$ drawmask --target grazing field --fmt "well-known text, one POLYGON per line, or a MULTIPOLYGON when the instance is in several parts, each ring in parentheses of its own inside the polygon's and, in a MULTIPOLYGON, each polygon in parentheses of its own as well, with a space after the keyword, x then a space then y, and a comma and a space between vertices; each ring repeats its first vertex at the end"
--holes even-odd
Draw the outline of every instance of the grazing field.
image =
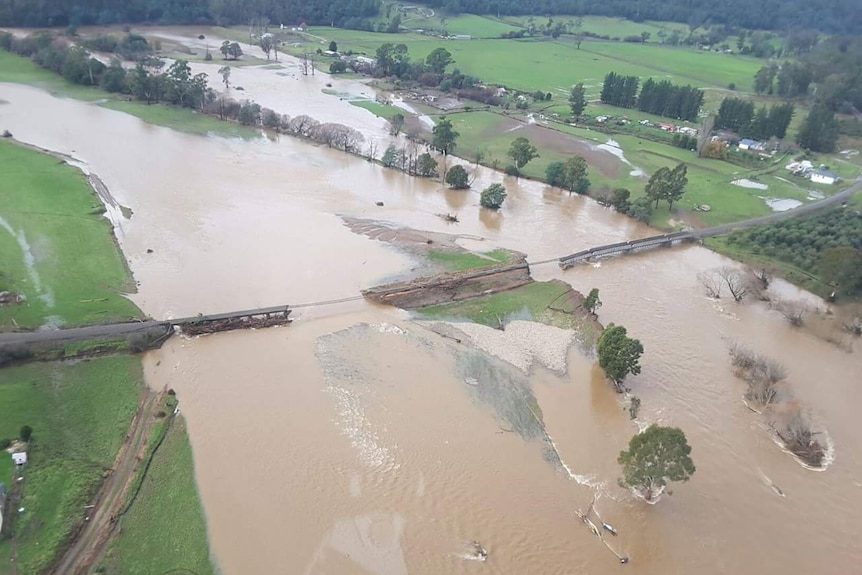
POLYGON ((112 236, 111 225, 103 215, 104 208, 81 172, 52 156, 27 149, 8 141, 0 141, 0 206, 0 257, 4 263, 0 280, 0 289, 22 294, 26 298, 22 303, 0 307, 0 326, 40 327, 49 321, 54 325, 80 325, 127 319, 141 315, 135 306, 120 293, 135 289, 120 252, 112 236))
POLYGON ((28 59, 0 49, 0 82, 4 82, 31 85, 48 91, 53 94, 88 101, 100 100, 106 97, 106 93, 94 88, 77 85, 68 82, 56 74, 41 68, 28 59))
MULTIPOLYGON (((104 470, 110 467, 128 429, 143 388, 143 377, 139 359, 127 356, 116 356, 74 363, 36 363, 0 370, 0 439, 17 437, 23 424, 31 426, 34 432, 28 450, 28 462, 24 469, 23 496, 20 506, 26 510, 3 528, 12 528, 16 540, 18 556, 16 566, 0 561, 0 574, 39 575, 50 565, 72 532, 84 519, 84 506, 91 500, 103 478, 104 470)), ((0 452, 5 464, 0 466, 1 480, 8 486, 14 485, 6 453, 0 452)), ((4 540, 0 542, 0 557, 9 556, 12 542, 4 540)))
POLYGON ((409 29, 444 30, 451 35, 469 35, 476 38, 498 38, 504 33, 518 31, 522 27, 489 17, 469 14, 464 14, 443 19, 436 15, 430 18, 423 18, 412 15, 405 16, 402 20, 402 26, 409 29))
MULTIPOLYGON (((570 23, 570 29, 574 29, 574 25, 580 20, 582 31, 613 38, 623 38, 627 36, 640 36, 642 32, 649 32, 651 36, 650 41, 655 42, 659 40, 658 34, 662 31, 669 34, 675 30, 687 34, 689 28, 685 24, 669 22, 656 22, 652 21, 636 22, 622 18, 595 16, 585 16, 557 15, 552 17, 555 22, 570 23)), ((528 28, 530 19, 537 25, 545 25, 549 19, 544 16, 504 16, 499 21, 523 28, 528 28)))
POLYGON ((352 100, 349 104, 368 110, 377 116, 382 118, 389 119, 399 114, 405 115, 404 109, 403 110, 391 105, 381 104, 377 102, 368 100, 352 100))
POLYGON ((473 322, 497 328, 507 317, 518 314, 520 319, 531 319, 538 320, 551 304, 558 300, 568 292, 568 285, 556 282, 534 282, 524 286, 503 292, 453 303, 427 307, 420 310, 421 314, 428 318, 445 320, 450 319, 468 319, 473 322))
POLYGON ((198 575, 208 575, 214 572, 209 556, 206 523, 195 483, 193 458, 184 419, 176 419, 167 432, 140 487, 140 492, 126 515, 122 517, 118 536, 112 543, 100 567, 102 573, 109 575, 148 575, 166 573, 194 573, 198 575))
POLYGON ((762 64, 754 59, 681 48, 668 47, 654 44, 635 44, 604 42, 584 42, 579 50, 568 40, 533 39, 513 40, 442 40, 414 34, 385 34, 318 27, 311 30, 312 34, 337 41, 340 51, 360 52, 373 57, 377 48, 384 43, 405 43, 412 59, 423 59, 435 48, 444 47, 452 53, 457 68, 484 81, 531 92, 538 90, 552 93, 555 98, 563 98, 573 84, 583 82, 588 88, 588 95, 597 96, 605 75, 610 71, 643 77, 667 78, 677 83, 708 87, 725 88, 731 81, 741 89, 750 89, 754 75, 762 64))
POLYGON ((459 271, 509 263, 512 259, 512 254, 507 250, 499 249, 486 253, 476 254, 471 252, 459 253, 440 251, 433 251, 428 252, 428 257, 431 261, 442 265, 449 271, 459 271))

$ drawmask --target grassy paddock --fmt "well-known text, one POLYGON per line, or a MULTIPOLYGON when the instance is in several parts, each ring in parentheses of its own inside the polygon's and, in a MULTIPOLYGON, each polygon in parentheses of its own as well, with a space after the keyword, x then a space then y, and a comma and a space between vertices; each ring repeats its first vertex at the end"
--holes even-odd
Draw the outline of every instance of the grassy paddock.
POLYGON ((548 282, 534 282, 515 289, 454 303, 427 307, 419 310, 423 316, 434 319, 466 319, 480 324, 497 327, 502 320, 515 314, 524 315, 523 319, 531 319, 538 320, 552 303, 562 297, 567 291, 567 285, 548 282))
POLYGON ((154 458, 136 499, 129 511, 122 519, 120 532, 102 562, 102 572, 109 575, 147 575, 172 572, 194 573, 198 575, 208 575, 214 572, 209 556, 206 523, 195 483, 193 458, 184 420, 179 417, 170 428, 154 458))
POLYGON ((350 104, 367 110, 379 117, 389 119, 398 114, 407 115, 404 111, 394 106, 382 104, 368 100, 352 100, 350 104))
POLYGON ((0 307, 0 326, 12 327, 13 321, 22 327, 37 327, 44 324, 47 318, 54 317, 54 322, 69 325, 89 324, 140 317, 140 311, 120 292, 131 291, 134 287, 119 250, 113 239, 110 223, 102 215, 101 203, 81 172, 49 155, 30 150, 7 141, 0 141, 0 203, 3 207, 0 229, 0 261, 4 262, 0 288, 17 292, 27 297, 22 304, 0 307))
POLYGON ((443 251, 432 251, 428 252, 428 258, 433 262, 441 264, 450 271, 459 271, 485 267, 493 265, 504 264, 513 261, 513 254, 507 250, 503 249, 498 249, 493 251, 479 254, 470 252, 458 253, 443 251))
MULTIPOLYGON (((50 564, 77 524, 84 520, 83 506, 89 502, 101 482, 104 469, 110 467, 136 410, 142 388, 143 376, 139 361, 133 357, 117 356, 74 363, 39 363, 0 370, 0 438, 17 437, 22 424, 33 427, 33 438, 28 449, 29 461, 25 469, 24 498, 20 505, 27 511, 15 519, 14 531, 18 547, 17 574, 22 575, 38 575, 50 564)), ((11 469, 5 460, 9 456, 2 452, 1 481, 11 486, 11 469)), ((10 542, 6 540, 0 542, 0 557, 9 553, 10 542)), ((10 564, 0 562, 0 575, 10 573, 10 564)))
POLYGON ((318 27, 311 30, 314 35, 337 41, 340 51, 352 50, 372 56, 381 44, 389 42, 406 44, 412 59, 425 58, 434 48, 444 47, 453 54, 456 67, 485 81, 531 92, 537 90, 549 92, 561 99, 574 83, 583 82, 591 95, 597 94, 606 73, 611 71, 643 77, 668 78, 677 83, 722 88, 733 82, 742 90, 751 86, 753 76, 763 63, 753 59, 705 52, 687 48, 662 46, 655 44, 626 44, 606 42, 585 42, 580 50, 568 40, 531 39, 515 40, 443 40, 415 34, 386 34, 318 27))

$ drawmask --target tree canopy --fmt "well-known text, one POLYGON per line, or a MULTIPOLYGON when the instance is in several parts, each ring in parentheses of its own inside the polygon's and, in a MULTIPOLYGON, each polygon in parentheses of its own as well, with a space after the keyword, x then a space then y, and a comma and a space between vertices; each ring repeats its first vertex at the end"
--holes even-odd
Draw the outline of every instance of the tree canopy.
MULTIPOLYGON (((248 0, 241 2, 221 0, 46 0, 0 0, 0 26, 56 26, 147 22, 167 24, 190 24, 213 23, 224 25, 247 23, 251 18, 267 18, 273 23, 323 25, 347 28, 397 32, 401 21, 400 14, 396 14, 387 22, 373 22, 381 13, 381 3, 377 0, 248 0)), ((809 2, 802 0, 763 0, 755 4, 744 0, 605 0, 601 2, 588 2, 584 0, 427 0, 426 4, 453 12, 499 15, 530 15, 587 14, 625 18, 638 22, 649 20, 683 22, 694 28, 706 23, 769 30, 803 30, 814 29, 829 33, 862 34, 862 19, 856 2, 849 0, 809 2)), ((794 45, 807 43, 806 36, 800 34, 794 45)), ((561 27, 556 25, 549 33, 559 35, 561 27)), ((770 46, 769 42, 761 42, 762 47, 770 46)))
POLYGON ((513 141, 507 154, 513 161, 515 166, 519 171, 528 163, 539 156, 537 148, 525 137, 518 137, 513 141))
POLYGON ((681 199, 685 192, 685 188, 688 182, 687 175, 687 166, 684 164, 679 164, 673 170, 667 167, 663 167, 656 171, 650 178, 645 188, 646 197, 655 202, 656 209, 659 202, 663 200, 668 202, 669 207, 672 207, 673 203, 681 199))
POLYGON ((821 105, 817 105, 812 108, 800 127, 797 137, 797 142, 801 147, 818 152, 830 153, 835 151, 839 136, 837 123, 831 110, 821 105))
POLYGON ((502 205, 506 197, 506 192, 505 187, 501 184, 495 183, 497 184, 492 184, 483 190, 480 197, 480 204, 484 207, 491 209, 499 209, 502 205))
POLYGON ((590 182, 587 176, 587 164, 585 159, 580 156, 574 156, 563 162, 552 162, 546 169, 546 180, 548 184, 563 188, 569 191, 584 194, 589 190, 590 182))
POLYGON ((621 385, 628 374, 638 375, 641 370, 639 360, 644 350, 639 340, 628 337, 626 327, 609 324, 599 338, 597 348, 600 365, 607 375, 614 383, 618 390, 621 390, 621 385))
POLYGON ((447 173, 445 179, 446 182, 449 187, 455 189, 465 189, 470 188, 469 177, 464 167, 459 164, 455 164, 447 173))
POLYGON ((582 114, 587 104, 585 97, 585 87, 581 82, 572 87, 569 98, 569 102, 572 115, 577 118, 582 114))
POLYGON ((435 125, 432 131, 432 147, 445 155, 452 153, 456 146, 457 139, 460 135, 453 127, 451 121, 444 117, 435 125))
POLYGON ((628 450, 620 453, 618 463, 623 466, 623 476, 620 480, 620 485, 641 491, 646 501, 651 501, 671 481, 686 481, 697 471, 690 456, 691 450, 684 433, 679 428, 658 426, 654 423, 642 433, 635 435, 630 441, 628 450))

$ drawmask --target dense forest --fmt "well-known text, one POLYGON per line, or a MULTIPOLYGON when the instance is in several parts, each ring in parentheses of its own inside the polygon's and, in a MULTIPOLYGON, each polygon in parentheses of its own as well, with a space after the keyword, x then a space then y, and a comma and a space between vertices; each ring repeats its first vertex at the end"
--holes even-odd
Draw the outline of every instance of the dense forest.
POLYGON ((707 23, 729 24, 751 29, 765 29, 784 30, 792 28, 813 28, 829 33, 842 33, 857 34, 862 32, 862 13, 859 9, 858 0, 821 0, 812 2, 804 0, 762 0, 756 3, 745 0, 725 0, 718 2, 711 0, 605 0, 601 3, 590 0, 426 0, 428 5, 477 14, 510 15, 587 14, 629 18, 634 21, 653 20, 682 22, 698 26, 707 23))
MULTIPOLYGON (((862 13, 856 0, 821 0, 814 2, 802 0, 762 0, 758 2, 743 0, 608 0, 601 2, 586 0, 425 0, 425 4, 454 13, 462 12, 497 15, 582 15, 587 14, 622 17, 635 21, 652 20, 681 22, 697 27, 707 24, 723 24, 752 29, 786 30, 793 29, 815 29, 827 33, 862 34, 862 13)), ((377 0, 0 0, 0 25, 31 26, 58 26, 125 22, 194 23, 244 23, 253 18, 266 17, 277 23, 293 24, 306 23, 354 28, 363 27, 368 19, 377 16, 382 4, 377 0)))
POLYGON ((380 6, 379 0, 0 0, 0 25, 23 26, 56 26, 145 22, 172 24, 194 24, 198 23, 243 24, 254 18, 268 17, 272 22, 297 25, 301 23, 329 25, 354 28, 364 19, 376 17, 380 6))

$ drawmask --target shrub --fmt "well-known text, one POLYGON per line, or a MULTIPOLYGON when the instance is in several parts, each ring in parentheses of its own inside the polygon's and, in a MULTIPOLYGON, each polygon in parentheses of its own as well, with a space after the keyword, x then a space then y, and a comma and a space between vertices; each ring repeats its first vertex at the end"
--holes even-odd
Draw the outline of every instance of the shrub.
POLYGON ((729 90, 734 91, 736 90, 736 84, 732 82, 727 85, 729 90))
POLYGON ((0 450, 4 450, 11 446, 11 439, 7 438, 2 438, 4 439, 0 439, 0 450))
POLYGON ((32 427, 28 425, 25 425, 21 427, 19 434, 19 438, 24 442, 29 442, 32 436, 32 431, 33 433, 32 427))
POLYGON ((519 177, 520 176, 520 172, 516 166, 509 164, 511 165, 507 165, 504 169, 504 173, 509 176, 519 177))
POLYGON ((333 61, 330 66, 329 70, 331 74, 344 73, 347 69, 347 65, 345 61, 338 59, 340 60, 333 61))

